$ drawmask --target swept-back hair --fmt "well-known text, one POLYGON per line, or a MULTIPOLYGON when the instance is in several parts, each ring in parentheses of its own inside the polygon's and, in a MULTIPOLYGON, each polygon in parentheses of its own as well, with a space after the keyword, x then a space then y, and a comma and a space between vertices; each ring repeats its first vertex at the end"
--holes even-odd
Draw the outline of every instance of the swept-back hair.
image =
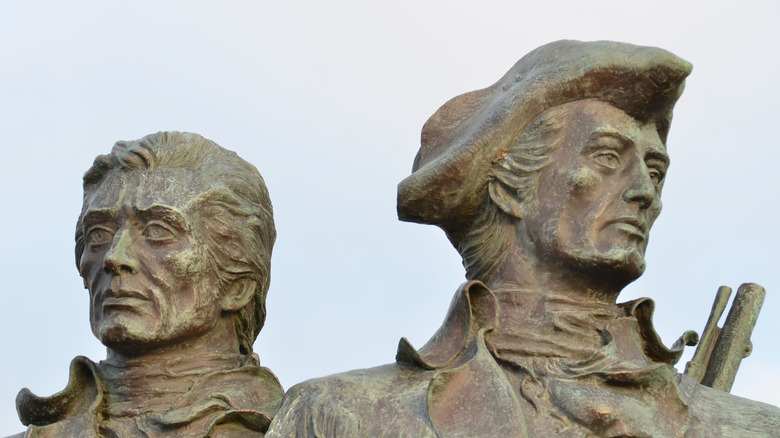
MULTIPOLYGON (((570 112, 570 104, 564 104, 552 108, 542 113, 523 130, 509 146, 499 151, 488 174, 488 178, 506 186, 532 212, 538 202, 537 195, 541 171, 552 161, 552 156, 560 145, 563 122, 570 112)), ((460 242, 457 248, 462 257, 467 279, 487 281, 505 258, 515 232, 513 222, 523 219, 510 216, 495 204, 486 189, 472 226, 460 242)))

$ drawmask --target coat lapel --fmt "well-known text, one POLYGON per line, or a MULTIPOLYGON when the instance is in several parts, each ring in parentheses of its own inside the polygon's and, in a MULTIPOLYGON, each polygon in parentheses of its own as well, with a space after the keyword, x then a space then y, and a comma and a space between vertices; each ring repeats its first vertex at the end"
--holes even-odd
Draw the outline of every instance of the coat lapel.
POLYGON ((497 302, 491 291, 482 282, 474 281, 461 286, 454 298, 443 325, 428 343, 417 352, 406 339, 401 339, 396 359, 427 370, 438 370, 429 384, 427 395, 427 404, 429 417, 438 435, 443 438, 481 436, 486 431, 491 431, 491 437, 524 438, 528 436, 524 416, 515 392, 505 375, 485 345, 485 334, 497 327, 497 302))

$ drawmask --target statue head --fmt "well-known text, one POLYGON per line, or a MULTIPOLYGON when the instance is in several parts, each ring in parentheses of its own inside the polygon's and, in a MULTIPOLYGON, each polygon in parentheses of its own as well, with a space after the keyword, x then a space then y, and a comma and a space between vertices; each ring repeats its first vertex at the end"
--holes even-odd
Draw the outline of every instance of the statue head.
POLYGON ((201 336, 213 329, 217 321, 224 320, 234 328, 240 352, 248 355, 265 319, 265 300, 270 281, 270 261, 275 235, 271 203, 263 180, 256 168, 233 153, 196 134, 173 132, 160 132, 135 141, 120 141, 115 144, 110 154, 98 156, 84 176, 84 203, 76 228, 76 262, 91 297, 90 317, 93 333, 110 348, 121 350, 155 348, 201 336))
POLYGON ((585 268, 595 272, 606 266, 630 282, 642 273, 649 229, 660 211, 660 192, 668 163, 665 146, 672 110, 691 68, 690 64, 661 49, 610 42, 559 41, 538 48, 521 59, 503 78, 491 87, 457 96, 440 108, 423 126, 422 145, 413 165, 413 173, 399 184, 398 211, 401 220, 439 225, 462 256, 468 279, 486 280, 493 275, 514 243, 537 258, 548 258, 551 263, 585 268))

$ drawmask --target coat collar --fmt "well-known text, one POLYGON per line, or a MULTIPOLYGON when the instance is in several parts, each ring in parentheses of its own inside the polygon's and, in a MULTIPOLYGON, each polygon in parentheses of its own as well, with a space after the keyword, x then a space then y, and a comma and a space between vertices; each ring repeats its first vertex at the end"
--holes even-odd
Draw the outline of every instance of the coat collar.
MULTIPOLYGON (((455 367, 464 363, 473 357, 474 347, 469 345, 474 343, 477 333, 482 329, 486 329, 485 334, 498 326, 498 301, 492 291, 480 281, 471 281, 461 285, 453 298, 444 323, 429 341, 417 351, 405 337, 400 340, 396 357, 397 361, 414 365, 427 370, 435 370, 455 367)), ((677 363, 682 355, 684 347, 694 345, 698 342, 698 335, 693 331, 687 331, 669 348, 663 344, 653 325, 652 318, 655 306, 654 301, 649 298, 641 298, 616 305, 628 316, 635 317, 638 321, 639 330, 645 353, 651 361, 673 365, 677 363)))
MULTIPOLYGON (((166 410, 118 421, 137 427, 147 436, 168 436, 175 430, 176 437, 191 438, 208 436, 216 425, 224 421, 235 421, 254 431, 265 432, 282 400, 283 390, 277 378, 267 369, 260 366, 257 355, 246 356, 238 368, 209 372, 198 378, 196 382, 166 410)), ((104 370, 86 357, 78 356, 71 362, 69 382, 64 390, 49 397, 38 397, 26 388, 19 392, 16 400, 18 413, 23 424, 30 427, 32 436, 48 437, 71 436, 95 437, 100 436, 101 418, 107 409, 107 389, 104 370)))
MULTIPOLYGON (((440 437, 478 436, 490 429, 494 437, 527 438, 529 426, 517 395, 505 374, 486 346, 484 337, 498 326, 498 299, 482 282, 473 281, 461 285, 453 300, 443 325, 429 341, 418 351, 404 338, 400 340, 396 361, 434 372, 427 390, 428 417, 440 437)), ((672 365, 678 361, 685 344, 695 344, 698 337, 694 332, 687 332, 669 349, 662 344, 652 325, 653 301, 646 298, 617 305, 627 317, 636 317, 638 330, 643 343, 645 355, 653 362, 659 363, 652 371, 671 371, 661 363, 672 365)), ((679 407, 680 424, 687 423, 687 408, 683 402, 679 407)), ((665 388, 672 400, 676 400, 674 388, 665 388)), ((678 422, 673 422, 672 429, 676 430, 678 422)))

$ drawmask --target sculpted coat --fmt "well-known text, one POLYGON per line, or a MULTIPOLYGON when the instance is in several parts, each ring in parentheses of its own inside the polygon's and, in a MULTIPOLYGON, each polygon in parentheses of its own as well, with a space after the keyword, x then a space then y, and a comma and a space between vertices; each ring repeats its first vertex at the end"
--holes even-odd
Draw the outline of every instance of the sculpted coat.
POLYGON ((644 256, 651 227, 661 211, 661 194, 670 160, 665 146, 673 109, 692 65, 662 49, 611 42, 558 41, 538 48, 521 59, 495 85, 450 99, 426 123, 411 175, 398 185, 399 219, 440 226, 461 256, 468 281, 456 294, 443 326, 419 352, 402 338, 394 364, 311 380, 290 389, 268 433, 273 437, 475 437, 780 437, 780 409, 708 387, 674 369, 684 344, 695 344, 697 335, 689 331, 670 349, 663 346, 652 326, 653 301, 646 299, 617 304, 618 293, 645 271, 644 256))
POLYGON ((742 398, 698 384, 693 378, 677 373, 672 366, 680 357, 687 333, 670 350, 662 345, 652 326, 653 301, 644 299, 613 306, 586 308, 575 302, 544 303, 537 297, 523 297, 519 303, 512 292, 496 293, 476 281, 460 287, 441 328, 425 346, 417 351, 404 339, 400 341, 395 363, 306 381, 290 389, 267 436, 280 437, 478 437, 537 437, 548 436, 575 437, 777 437, 780 430, 780 410, 774 406, 742 398), (499 317, 503 306, 523 306, 527 320, 520 324, 508 324, 499 317), (587 349, 573 339, 590 342, 591 348, 587 349))
POLYGON ((104 363, 95 363, 84 357, 77 357, 71 363, 69 383, 65 390, 50 397, 38 397, 24 389, 16 399, 22 423, 30 425, 26 437, 88 437, 119 436, 196 438, 223 436, 263 436, 281 401, 283 390, 275 376, 267 369, 260 366, 256 355, 246 357, 214 357, 193 367, 179 360, 162 363, 144 363, 136 369, 124 369, 104 363), (134 380, 156 381, 151 394, 134 380), (143 398, 144 403, 134 406, 133 399, 143 398))

